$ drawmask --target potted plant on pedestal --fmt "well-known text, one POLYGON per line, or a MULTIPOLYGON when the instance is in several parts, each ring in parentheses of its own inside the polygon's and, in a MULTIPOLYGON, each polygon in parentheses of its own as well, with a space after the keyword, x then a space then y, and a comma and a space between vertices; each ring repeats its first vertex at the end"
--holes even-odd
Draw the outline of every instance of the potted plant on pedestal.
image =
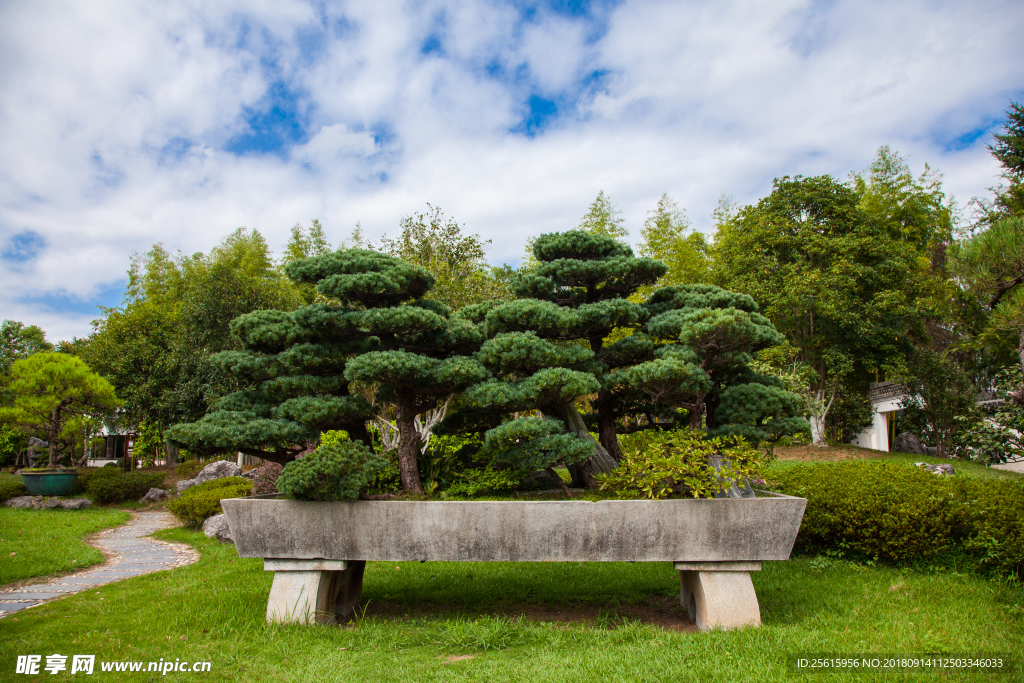
POLYGON ((121 405, 109 383, 94 372, 79 358, 61 353, 37 353, 12 364, 8 389, 15 396, 12 405, 0 409, 0 419, 27 434, 44 434, 47 451, 46 467, 23 469, 22 477, 26 487, 32 495, 68 495, 77 477, 71 452, 82 429, 82 421, 92 414, 107 414, 121 405), (72 467, 64 467, 65 458, 72 467))

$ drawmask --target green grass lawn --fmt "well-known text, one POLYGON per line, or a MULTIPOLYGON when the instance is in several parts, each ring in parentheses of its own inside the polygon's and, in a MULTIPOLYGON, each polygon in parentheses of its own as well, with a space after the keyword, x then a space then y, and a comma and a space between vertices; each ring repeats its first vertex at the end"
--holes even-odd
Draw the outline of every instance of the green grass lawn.
MULTIPOLYGON (((233 547, 217 544, 194 531, 174 529, 158 533, 161 539, 194 544, 203 555, 196 565, 128 580, 43 605, 0 620, 0 678, 21 679, 13 673, 15 654, 96 654, 98 661, 208 660, 213 668, 202 680, 323 681, 774 681, 800 678, 786 669, 785 656, 791 653, 1018 652, 1024 639, 1024 592, 1020 584, 997 582, 953 570, 914 571, 804 558, 766 564, 754 577, 764 626, 729 632, 689 633, 631 620, 627 615, 655 605, 678 624, 678 576, 669 563, 368 563, 364 586, 365 616, 347 627, 266 626, 264 618, 271 578, 259 560, 239 559, 233 547), (546 612, 560 616, 591 615, 586 623, 520 616, 546 612)), ((829 681, 922 680, 919 674, 818 674, 829 681)), ((1013 676, 953 673, 940 680, 1014 680, 1013 676)), ((139 672, 131 680, 157 680, 163 677, 139 672)), ((97 673, 97 678, 117 679, 118 673, 97 673)), ((51 680, 72 679, 64 672, 51 680)))
POLYGON ((0 507, 0 585, 27 578, 71 571, 100 563, 104 560, 101 552, 83 542, 83 537, 98 531, 123 524, 130 519, 130 515, 124 511, 92 508, 77 511, 63 510, 24 510, 0 507))
MULTIPOLYGON (((894 452, 884 452, 852 446, 840 446, 823 449, 821 454, 823 460, 866 460, 895 462, 912 465, 917 462, 924 462, 930 464, 952 464, 956 473, 972 477, 1000 479, 1024 479, 1024 474, 1015 472, 993 469, 983 464, 959 459, 946 459, 924 455, 918 455, 894 452)), ((787 457, 794 452, 802 456, 813 452, 809 447, 797 449, 778 448, 777 453, 779 458, 772 463, 768 470, 785 468, 804 463, 818 461, 787 457)))

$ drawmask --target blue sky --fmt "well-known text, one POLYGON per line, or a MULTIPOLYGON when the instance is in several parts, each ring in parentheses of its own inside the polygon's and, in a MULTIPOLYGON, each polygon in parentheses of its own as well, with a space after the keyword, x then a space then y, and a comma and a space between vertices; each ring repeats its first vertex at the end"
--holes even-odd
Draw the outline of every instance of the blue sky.
POLYGON ((711 231, 711 213, 723 194, 745 204, 767 194, 774 176, 828 173, 841 178, 866 167, 880 145, 891 145, 920 173, 926 162, 945 176, 945 188, 962 205, 997 182, 998 167, 984 148, 1010 100, 1024 100, 1024 16, 1018 1, 944 1, 613 2, 275 2, 83 3, 40 1, 0 5, 0 315, 43 326, 53 340, 86 334, 99 306, 119 303, 131 254, 161 241, 170 251, 207 251, 239 225, 258 229, 279 250, 293 224, 319 218, 336 244, 358 223, 371 238, 395 233, 400 219, 432 203, 493 243, 488 257, 495 262, 517 262, 530 235, 573 227, 601 189, 620 207, 635 240, 647 213, 666 192, 686 211, 695 229, 711 231))

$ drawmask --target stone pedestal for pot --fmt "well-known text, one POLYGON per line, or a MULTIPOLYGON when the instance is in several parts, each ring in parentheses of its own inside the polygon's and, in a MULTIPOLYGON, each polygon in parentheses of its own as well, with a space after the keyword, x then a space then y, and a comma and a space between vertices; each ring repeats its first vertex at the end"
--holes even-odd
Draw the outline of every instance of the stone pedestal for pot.
POLYGON ((222 504, 240 557, 264 557, 266 570, 276 572, 267 607, 267 622, 300 623, 333 623, 351 618, 361 594, 365 561, 564 561, 568 562, 623 561, 670 561, 680 573, 682 603, 700 630, 760 625, 760 610, 749 572, 760 570, 762 561, 788 560, 805 510, 806 499, 776 495, 745 499, 638 500, 618 501, 375 501, 309 502, 260 497, 222 500, 222 504))

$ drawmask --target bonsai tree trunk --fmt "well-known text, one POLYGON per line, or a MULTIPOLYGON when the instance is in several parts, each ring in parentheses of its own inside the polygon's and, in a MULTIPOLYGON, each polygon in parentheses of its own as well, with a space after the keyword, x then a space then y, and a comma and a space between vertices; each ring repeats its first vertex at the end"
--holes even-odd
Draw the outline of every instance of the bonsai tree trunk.
POLYGON ((351 440, 355 441, 359 441, 365 444, 372 450, 374 446, 371 435, 366 427, 365 420, 354 420, 344 425, 344 429, 348 433, 351 440))
POLYGON ((616 464, 621 460, 621 454, 617 440, 617 433, 612 404, 613 400, 611 392, 607 391, 599 392, 596 406, 598 414, 598 432, 601 445, 616 464))
POLYGON ((586 460, 580 470, 587 488, 596 488, 596 482, 587 470, 587 464, 593 472, 602 472, 607 473, 611 472, 617 467, 617 463, 609 454, 602 445, 593 438, 574 403, 569 403, 554 407, 554 411, 565 423, 569 431, 574 433, 578 436, 592 442, 594 446, 594 455, 586 460))
POLYGON ((47 467, 52 468, 57 466, 60 455, 57 442, 60 429, 60 424, 61 410, 63 406, 63 402, 58 402, 52 409, 49 423, 47 431, 48 441, 48 462, 47 467))
POLYGON ((404 490, 411 493, 422 494, 423 490, 418 469, 417 457, 419 453, 419 442, 418 433, 415 428, 415 420, 416 414, 415 401, 401 396, 396 405, 396 423, 399 429, 400 437, 398 452, 401 483, 404 490))

